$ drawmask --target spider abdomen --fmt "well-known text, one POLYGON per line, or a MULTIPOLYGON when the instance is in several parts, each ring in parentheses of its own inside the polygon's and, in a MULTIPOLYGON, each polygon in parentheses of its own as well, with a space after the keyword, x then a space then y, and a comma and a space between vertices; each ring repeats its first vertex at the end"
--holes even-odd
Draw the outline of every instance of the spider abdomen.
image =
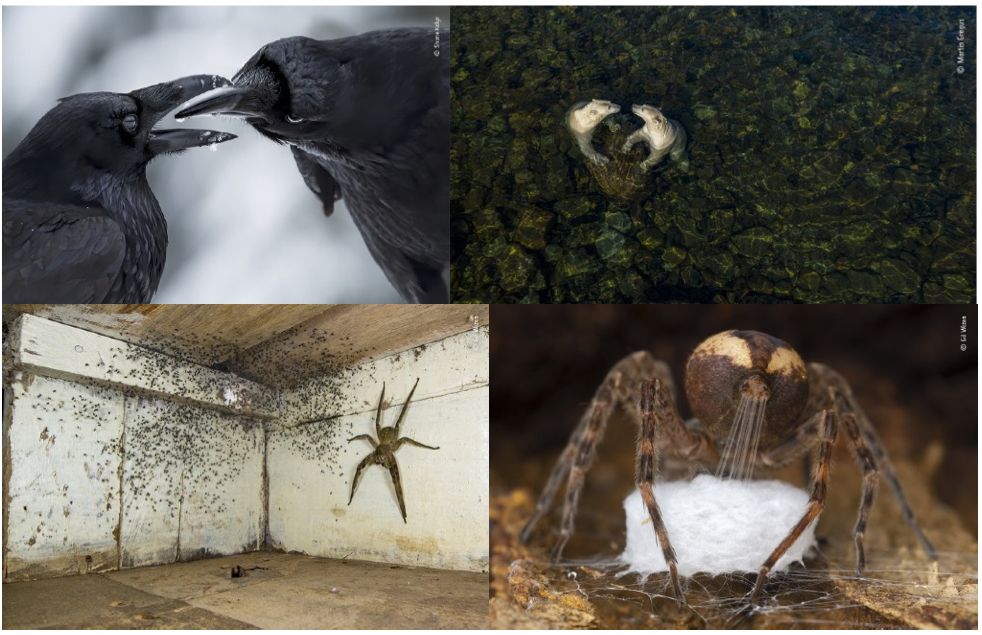
POLYGON ((766 400, 765 419, 760 441, 761 446, 766 447, 785 439, 794 428, 807 402, 809 389, 808 374, 803 360, 787 343, 775 337, 756 331, 731 330, 717 334, 704 341, 694 350, 687 363, 685 375, 685 392, 694 414, 711 434, 718 439, 726 437, 733 423, 741 398, 750 395, 766 400))

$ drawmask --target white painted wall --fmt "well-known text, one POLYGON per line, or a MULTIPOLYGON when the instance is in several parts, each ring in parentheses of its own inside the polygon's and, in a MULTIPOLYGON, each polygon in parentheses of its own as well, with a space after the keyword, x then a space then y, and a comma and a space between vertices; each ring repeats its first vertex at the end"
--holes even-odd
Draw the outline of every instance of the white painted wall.
POLYGON ((26 376, 12 384, 12 418, 8 433, 7 458, 11 467, 8 488, 8 523, 4 556, 4 579, 64 575, 117 568, 118 547, 115 535, 120 513, 120 441, 123 425, 123 396, 120 392, 38 376, 26 376))
POLYGON ((127 567, 197 559, 207 556, 235 554, 260 548, 264 537, 264 505, 261 497, 264 454, 264 435, 261 424, 248 418, 154 398, 135 397, 127 399, 123 471, 123 510, 120 545, 123 567, 127 567))
POLYGON ((264 432, 256 419, 157 398, 127 395, 118 390, 24 373, 11 387, 13 394, 8 434, 10 467, 8 521, 4 558, 4 580, 48 577, 238 553, 261 548, 265 530, 263 490, 264 432))
POLYGON ((354 558, 405 565, 482 571, 488 568, 489 419, 488 406, 488 327, 484 327, 330 376, 318 378, 285 395, 286 411, 268 438, 269 536, 273 547, 321 556, 354 558), (357 464, 373 450, 367 441, 347 442, 358 434, 374 434, 375 410, 385 381, 385 405, 381 425, 394 425, 417 376, 420 380, 399 434, 441 449, 431 450, 404 445, 396 452, 407 512, 407 522, 403 522, 389 471, 379 465, 367 467, 350 506, 348 500, 357 464))

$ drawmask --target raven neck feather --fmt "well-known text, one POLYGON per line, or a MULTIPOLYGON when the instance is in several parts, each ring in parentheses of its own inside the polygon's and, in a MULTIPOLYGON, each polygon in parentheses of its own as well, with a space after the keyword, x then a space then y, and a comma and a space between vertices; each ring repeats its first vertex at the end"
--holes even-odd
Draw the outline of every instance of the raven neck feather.
POLYGON ((149 301, 156 289, 163 271, 167 245, 167 221, 143 173, 127 178, 106 174, 91 178, 72 188, 86 201, 97 203, 119 224, 126 238, 126 255, 122 272, 114 287, 126 294, 144 301, 149 301))

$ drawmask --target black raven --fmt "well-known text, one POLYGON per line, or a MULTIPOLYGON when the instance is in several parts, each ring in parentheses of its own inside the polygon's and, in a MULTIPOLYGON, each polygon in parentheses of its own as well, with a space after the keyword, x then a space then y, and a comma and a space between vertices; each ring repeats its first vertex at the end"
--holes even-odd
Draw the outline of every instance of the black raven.
POLYGON ((154 296, 163 270, 167 243, 166 221, 146 179, 146 165, 156 156, 234 139, 235 135, 215 131, 153 129, 166 114, 189 99, 220 86, 230 85, 227 79, 210 75, 195 75, 122 94, 106 92, 80 94, 61 99, 58 105, 43 116, 18 146, 3 161, 3 302, 38 303, 146 303, 154 296))
MULTIPOLYGON (((231 80, 234 85, 200 97, 176 114, 181 117, 211 113, 241 116, 266 138, 289 145, 307 186, 321 199, 326 215, 332 214, 335 201, 343 198, 372 255, 404 299, 411 302, 446 303, 450 297, 441 273, 449 264, 449 96, 450 77, 448 55, 440 55, 433 32, 424 28, 403 28, 376 31, 334 40, 319 41, 303 37, 282 39, 262 47, 231 80)), ((441 32, 441 43, 446 45, 448 32, 441 32)))

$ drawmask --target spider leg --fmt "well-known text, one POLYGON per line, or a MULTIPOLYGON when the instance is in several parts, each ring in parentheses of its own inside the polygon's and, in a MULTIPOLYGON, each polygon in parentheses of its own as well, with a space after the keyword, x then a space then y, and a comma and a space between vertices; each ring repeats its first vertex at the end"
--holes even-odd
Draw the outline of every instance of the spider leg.
POLYGON ((667 393, 659 379, 647 380, 642 384, 640 402, 641 425, 637 448, 635 481, 652 522, 658 541, 662 548, 664 558, 669 568, 677 604, 681 608, 686 602, 679 580, 677 568, 677 558, 668 536, 653 491, 658 451, 656 436, 656 424, 678 416, 667 393))
POLYGON ((523 544, 527 542, 533 528, 548 511, 551 505, 556 492, 569 471, 576 453, 576 449, 579 444, 582 430, 587 419, 585 417, 578 426, 555 466, 536 504, 535 510, 527 522, 519 536, 518 541, 523 544))
POLYGON ((395 425, 395 435, 398 436, 399 430, 402 423, 404 419, 408 406, 411 400, 419 381, 418 377, 401 411, 397 421, 395 425))
POLYGON ((393 445, 392 450, 393 452, 406 443, 427 449, 436 450, 440 448, 426 445, 414 440, 407 437, 402 437, 397 440, 393 445))
POLYGON ((377 444, 374 438, 373 438, 368 434, 362 434, 352 438, 348 440, 349 443, 354 441, 363 439, 369 441, 373 447, 373 448, 377 447, 377 444))
POLYGON ((395 489, 398 501, 404 522, 407 523, 406 517, 407 518, 400 476, 397 464, 393 456, 393 459, 388 466, 395 489))
POLYGON ((362 475, 363 469, 368 466, 377 462, 376 453, 373 452, 364 458, 359 464, 356 469, 355 475, 353 479, 351 492, 348 505, 350 506, 355 492, 362 475))
MULTIPOLYGON (((937 552, 919 525, 908 502, 884 447, 875 430, 855 398, 847 382, 838 373, 821 364, 811 364, 810 369, 818 374, 826 385, 835 389, 830 395, 836 412, 842 415, 852 415, 858 435, 850 438, 853 442, 854 452, 864 470, 864 479, 867 474, 865 459, 860 453, 864 447, 868 450, 867 457, 872 456, 874 469, 881 473, 893 492, 900 506, 905 523, 917 537, 927 555, 933 559, 937 559, 937 552)), ((864 495, 856 530, 864 530, 869 512, 868 505, 872 503, 873 492, 867 493, 866 481, 864 480, 864 495)), ((862 537, 858 537, 857 549, 862 542, 862 537)))
POLYGON ((585 474, 595 457, 597 445, 601 440, 607 424, 611 408, 615 400, 614 391, 619 387, 621 380, 621 372, 610 373, 598 390, 589 410, 589 419, 574 447, 572 460, 569 471, 563 508, 560 534, 551 554, 551 560, 557 563, 573 530, 573 522, 584 481, 585 474))
POLYGON ((380 428, 380 420, 382 411, 384 396, 385 388, 385 384, 383 381, 383 386, 378 405, 375 423, 376 431, 376 437, 381 439, 380 428))
POLYGON ((837 435, 837 424, 835 411, 823 410, 814 415, 805 426, 816 425, 820 435, 817 456, 812 477, 812 492, 807 509, 802 517, 764 563, 760 570, 749 603, 756 605, 767 575, 777 562, 798 539, 808 526, 821 514, 825 505, 832 451, 837 435))
MULTIPOLYGON (((669 365, 654 359, 648 351, 638 351, 620 360, 608 373, 581 419, 553 470, 531 516, 519 536, 519 542, 527 542, 535 525, 547 513, 562 482, 566 478, 566 493, 563 504, 560 533, 551 555, 552 561, 558 561, 573 530, 573 522, 585 476, 596 454, 596 448, 602 438, 613 407, 618 403, 626 405, 633 418, 640 423, 640 414, 636 399, 643 381, 652 377, 660 380, 670 398, 675 394, 669 365)), ((710 446, 707 436, 703 433, 689 430, 673 408, 667 429, 676 445, 675 449, 680 456, 692 458, 710 446)))
MULTIPOLYGON (((863 540, 876 490, 879 476, 875 461, 859 430, 854 413, 846 409, 842 414, 840 419, 849 438, 856 457, 863 471, 864 478, 861 504, 857 523, 854 529, 854 535, 857 554, 856 574, 861 574, 865 568, 865 556, 863 540)), ((839 393, 837 401, 843 399, 839 393)))

